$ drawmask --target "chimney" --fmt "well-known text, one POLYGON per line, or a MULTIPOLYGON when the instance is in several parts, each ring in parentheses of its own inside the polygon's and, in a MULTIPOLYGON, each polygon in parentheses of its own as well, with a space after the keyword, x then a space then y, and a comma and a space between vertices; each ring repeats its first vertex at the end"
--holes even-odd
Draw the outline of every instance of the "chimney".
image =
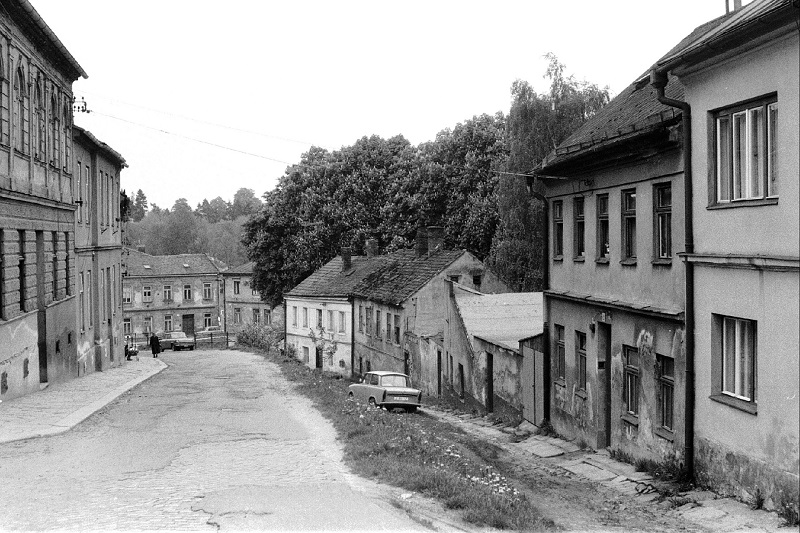
POLYGON ((378 255, 378 245, 376 239, 367 239, 365 246, 365 251, 368 258, 372 258, 378 255))
POLYGON ((351 261, 351 247, 341 247, 342 268, 342 272, 345 272, 351 269, 352 264, 351 261))
POLYGON ((431 254, 440 249, 443 249, 444 243, 444 228, 441 226, 428 226, 428 253, 431 254))
POLYGON ((423 227, 417 229, 415 247, 416 245, 416 256, 421 257, 427 254, 428 250, 428 240, 427 229, 423 227))

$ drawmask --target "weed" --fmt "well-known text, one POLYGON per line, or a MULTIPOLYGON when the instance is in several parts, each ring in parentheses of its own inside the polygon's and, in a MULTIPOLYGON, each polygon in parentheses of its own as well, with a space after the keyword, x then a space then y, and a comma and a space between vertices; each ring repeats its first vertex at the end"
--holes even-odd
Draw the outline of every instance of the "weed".
POLYGON ((759 510, 763 508, 764 500, 764 496, 760 489, 761 488, 757 488, 753 499, 753 503, 752 508, 755 510, 759 510))
POLYGON ((564 438, 558 432, 557 433, 549 420, 545 419, 539 427, 539 434, 543 436, 547 436, 557 438, 564 438))
POLYGON ((800 502, 795 499, 788 498, 783 494, 781 494, 777 510, 778 514, 784 521, 786 526, 793 527, 800 525, 800 502))

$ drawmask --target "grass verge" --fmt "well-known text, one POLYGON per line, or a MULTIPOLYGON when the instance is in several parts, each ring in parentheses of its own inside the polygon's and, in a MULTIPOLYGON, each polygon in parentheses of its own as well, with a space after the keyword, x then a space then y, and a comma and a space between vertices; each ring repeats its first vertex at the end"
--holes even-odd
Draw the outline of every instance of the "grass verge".
POLYGON ((421 413, 408 414, 377 409, 347 399, 347 388, 351 381, 335 375, 312 370, 296 360, 259 352, 267 359, 279 365, 285 377, 296 383, 299 391, 311 399, 318 410, 333 424, 344 447, 345 459, 355 474, 438 499, 449 509, 457 510, 465 521, 472 524, 510 530, 553 530, 556 524, 542 516, 532 503, 504 476, 496 470, 497 449, 485 442, 478 442, 452 426, 421 413))

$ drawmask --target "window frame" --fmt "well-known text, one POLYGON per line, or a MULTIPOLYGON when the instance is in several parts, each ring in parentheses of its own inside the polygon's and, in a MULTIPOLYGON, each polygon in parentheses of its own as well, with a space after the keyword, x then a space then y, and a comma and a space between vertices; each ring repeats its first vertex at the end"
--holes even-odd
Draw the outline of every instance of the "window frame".
POLYGON ((672 227, 672 186, 671 182, 653 184, 653 191, 653 255, 654 264, 671 265, 673 256, 672 227), (662 204, 662 192, 669 189, 669 204, 662 204), (666 232, 662 235, 664 232, 664 225, 666 225, 666 232), (666 251, 661 247, 665 245, 666 251), (666 239, 662 243, 662 237, 666 239))
MULTIPOLYGON (((712 314, 712 321, 713 326, 712 335, 712 382, 711 399, 752 414, 757 414, 758 394, 758 324, 756 320, 741 317, 718 314, 712 314), (749 340, 751 352, 748 365, 750 379, 747 385, 746 395, 736 391, 727 389, 726 374, 728 362, 726 353, 728 340, 726 333, 726 324, 734 324, 734 339, 738 341, 738 325, 745 324, 750 326, 749 340)), ((735 381, 739 380, 740 374, 734 365, 735 381)))
POLYGON ((640 403, 639 401, 641 385, 640 382, 640 370, 641 366, 640 355, 638 348, 631 346, 623 345, 623 404, 624 410, 623 417, 632 417, 638 421, 640 403), (636 353, 636 365, 631 364, 631 355, 636 353), (635 390, 631 391, 631 384, 635 390))
POLYGON ((586 254, 585 229, 585 198, 581 196, 573 198, 573 240, 572 244, 573 254, 573 261, 581 262, 585 260, 586 254))
POLYGON ((777 123, 778 100, 777 93, 770 93, 728 106, 709 111, 708 117, 709 129, 708 147, 709 189, 708 207, 713 208, 738 207, 744 205, 774 204, 779 200, 779 174, 775 164, 778 150, 775 137, 777 130, 773 125, 777 123), (759 128, 764 147, 758 155, 762 159, 758 164, 763 175, 757 177, 759 190, 758 196, 753 194, 753 174, 751 168, 753 151, 751 118, 754 110, 760 110, 763 124, 759 128), (737 179, 736 174, 735 133, 735 121, 738 116, 744 116, 745 174, 738 183, 745 192, 743 196, 736 198, 737 179), (722 150, 721 123, 724 119, 728 122, 726 144, 727 151, 722 150), (726 178, 722 177, 723 156, 730 176, 726 178))
POLYGON ((346 331, 346 313, 343 311, 339 311, 338 314, 339 315, 338 332, 344 334, 346 331))
POLYGON ((554 324, 553 336, 554 340, 553 345, 555 351, 554 358, 556 363, 554 367, 556 371, 556 382, 564 385, 566 381, 565 341, 565 327, 558 324, 554 324))
POLYGON ((577 385, 578 391, 586 392, 587 388, 587 364, 586 341, 586 333, 575 330, 575 349, 576 359, 577 385))
POLYGON ((659 429, 673 433, 675 430, 675 359, 671 357, 656 354, 657 368, 658 373, 657 377, 658 383, 658 421, 659 429), (672 371, 669 374, 665 372, 665 361, 670 361, 672 371))
POLYGON ((173 300, 172 293, 173 293, 171 285, 163 285, 162 287, 163 301, 167 302, 171 302, 173 300))
POLYGON ((142 301, 145 302, 152 302, 153 300, 152 290, 152 286, 148 285, 143 285, 142 288, 142 301))
POLYGON ((204 282, 203 285, 203 300, 209 301, 212 300, 213 296, 212 283, 208 282, 204 282))
POLYGON ((183 287, 183 301, 191 301, 193 297, 192 294, 192 286, 189 284, 185 284, 183 287))
POLYGON ((609 210, 609 194, 597 194, 595 203, 596 209, 596 250, 595 259, 597 263, 608 263, 610 255, 610 233, 609 210), (603 202, 605 203, 605 209, 600 208, 603 202))
POLYGON ((400 341, 401 325, 400 315, 396 314, 394 316, 394 342, 396 345, 400 345, 400 341))
POLYGON ((637 222, 636 217, 637 205, 637 192, 634 187, 633 189, 625 189, 621 191, 621 204, 620 208, 621 226, 621 263, 635 265, 637 257, 637 222), (630 207, 630 200, 632 200, 633 208, 630 207))
POLYGON ((172 315, 170 314, 165 314, 164 317, 164 331, 167 332, 171 332, 173 328, 173 324, 172 315))
POLYGON ((204 323, 204 328, 209 328, 212 324, 212 313, 204 313, 203 319, 204 323))
POLYGON ((563 237, 564 233, 563 228, 563 200, 554 200, 552 207, 552 220, 553 242, 553 260, 558 261, 563 260, 563 252, 564 248, 563 237))

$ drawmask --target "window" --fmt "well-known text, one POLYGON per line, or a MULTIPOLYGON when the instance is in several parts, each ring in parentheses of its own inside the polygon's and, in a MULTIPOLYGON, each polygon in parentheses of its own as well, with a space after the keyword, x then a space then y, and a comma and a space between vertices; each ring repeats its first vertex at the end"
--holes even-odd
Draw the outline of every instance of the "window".
POLYGON ((233 283, 233 293, 236 295, 240 294, 240 280, 234 280, 233 283))
POLYGON ((65 231, 64 235, 65 257, 65 279, 66 295, 72 295, 72 281, 70 260, 70 246, 69 233, 65 231))
POLYGON ((88 319, 88 325, 90 328, 93 327, 93 316, 94 314, 92 288, 92 272, 90 269, 87 273, 87 284, 86 282, 87 290, 88 319))
POLYGON ((164 285, 162 291, 163 289, 163 300, 166 302, 171 302, 173 298, 172 295, 172 287, 169 285, 164 285))
POLYGON ((26 300, 27 296, 27 280, 26 252, 25 231, 23 230, 18 230, 19 246, 18 274, 19 284, 19 306, 21 311, 25 312, 27 309, 27 304, 26 300))
POLYGON ((263 315, 264 320, 264 324, 269 325, 271 324, 271 310, 269 309, 264 309, 263 315))
POLYGON ((84 274, 82 271, 79 276, 80 280, 79 291, 79 299, 80 329, 82 333, 85 329, 85 281, 84 274))
POLYGON ((297 306, 292 306, 292 325, 293 327, 297 327, 298 321, 298 310, 297 306))
POLYGON ((578 197, 573 199, 573 258, 585 258, 585 243, 584 236, 585 232, 584 209, 584 197, 578 197))
POLYGON ((260 296, 260 294, 256 288, 252 285, 251 286, 251 295, 254 296, 260 296))
POLYGON ((381 318, 381 311, 376 309, 375 314, 375 337, 377 338, 381 338, 381 331, 382 327, 381 318))
POLYGON ((472 280, 473 278, 473 286, 478 290, 480 290, 482 282, 482 275, 473 275, 472 280))
POLYGON ((183 286, 183 299, 184 301, 188 301, 192 300, 192 289, 191 285, 188 285, 188 284, 183 286))
POLYGON ((58 106, 54 95, 51 99, 50 110, 50 127, 51 125, 50 139, 51 145, 50 164, 58 167, 60 162, 60 130, 61 130, 59 117, 58 116, 58 106))
POLYGON ((303 358, 304 362, 308 363, 310 360, 310 354, 309 347, 305 346, 303 346, 303 358))
POLYGON ((142 298, 144 302, 152 302, 153 298, 152 297, 152 287, 150 286, 143 286, 142 291, 142 298))
POLYGON ((597 226, 597 251, 596 258, 601 262, 608 262, 610 252, 609 231, 608 205, 609 199, 608 194, 597 195, 596 202, 597 226))
POLYGON ((392 336, 392 316, 391 314, 387 312, 386 315, 386 331, 385 338, 387 342, 391 342, 392 336))
POLYGON ((210 313, 204 313, 203 322, 204 328, 209 328, 212 324, 212 314, 210 313))
POLYGON ((203 283, 203 299, 206 300, 211 300, 212 298, 212 284, 210 283, 203 283))
POLYGON ((555 260, 563 257, 563 201, 553 201, 553 252, 555 260))
POLYGON ((748 402, 756 403, 756 376, 755 372, 756 350, 755 338, 756 326, 755 321, 729 317, 721 317, 722 376, 721 393, 748 402))
POLYGON ((401 324, 400 319, 400 315, 395 314, 394 317, 394 343, 399 345, 400 343, 400 330, 401 324))
POLYGON ((307 329, 308 325, 308 310, 305 306, 302 309, 302 327, 307 329))
POLYGON ((581 390, 586 391, 587 387, 586 364, 586 336, 584 332, 575 331, 576 351, 576 363, 578 371, 578 389, 581 390))
POLYGON ((252 309, 253 323, 256 324, 260 324, 261 320, 261 314, 259 309, 252 309))
POLYGON ((52 242, 52 285, 53 299, 54 301, 58 299, 58 232, 51 232, 52 242))
POLYGON ((346 329, 346 316, 345 312, 341 311, 340 310, 339 315, 338 332, 341 333, 345 333, 346 329))
POLYGON ((316 312, 316 327, 319 329, 323 329, 323 312, 321 309, 317 309, 316 312))
POLYGON ((143 320, 143 332, 147 335, 149 335, 152 331, 152 317, 144 317, 143 320))
POLYGON ((18 68, 14 80, 14 91, 15 101, 13 107, 13 120, 14 148, 19 152, 27 153, 29 148, 29 119, 26 111, 29 106, 29 96, 26 91, 27 84, 25 80, 26 76, 22 68, 18 68))
POLYGON ((365 311, 366 319, 365 331, 366 335, 371 335, 372 333, 372 308, 370 307, 366 307, 365 311))
POLYGON ((34 158, 39 161, 44 162, 46 151, 46 141, 47 137, 45 117, 44 101, 42 97, 41 84, 37 82, 35 89, 34 97, 35 113, 35 117, 34 134, 36 138, 34 145, 34 158))
POLYGON ((363 333, 364 329, 364 328, 363 305, 359 305, 358 318, 358 331, 363 333))
POLYGON ((555 334, 555 341, 554 345, 556 350, 555 357, 555 361, 556 377, 558 380, 565 381, 565 342, 564 337, 565 331, 564 326, 554 324, 555 334))
POLYGON ((241 308, 234 308, 234 324, 241 324, 242 322, 241 312, 241 308))
POLYGON ((637 349, 629 346, 623 346, 624 381, 623 390, 625 409, 628 414, 638 416, 639 396, 639 355, 637 349))
POLYGON ((329 332, 332 332, 336 331, 335 326, 335 315, 333 310, 328 310, 327 314, 328 316, 328 328, 329 332))
POLYGON ((173 331, 172 330, 173 325, 172 320, 172 315, 168 314, 164 316, 164 330, 167 332, 173 331))
POLYGON ((636 258, 636 193, 634 189, 622 191, 622 260, 632 260, 636 258))
POLYGON ((131 303, 131 288, 128 286, 123 286, 123 290, 122 301, 123 304, 127 304, 131 303))
POLYGON ((734 201, 758 199, 778 196, 777 147, 777 98, 773 96, 758 101, 731 107, 714 114, 715 172, 716 203, 724 203, 734 201))
POLYGON ((78 171, 76 174, 76 192, 78 207, 76 214, 77 220, 78 223, 82 223, 83 201, 83 191, 82 186, 80 169, 82 168, 82 163, 78 160, 78 171))
POLYGON ((91 196, 90 182, 89 178, 90 172, 90 168, 87 164, 83 169, 84 173, 84 185, 86 193, 84 196, 84 203, 80 205, 80 209, 84 210, 84 220, 86 225, 91 225, 91 220, 89 215, 92 201, 91 196))
POLYGON ((671 222, 671 209, 672 205, 671 196, 671 184, 662 184, 654 186, 654 210, 655 238, 654 240, 656 249, 655 254, 655 259, 671 259, 672 255, 672 246, 671 235, 672 231, 671 222))
POLYGON ((673 432, 674 426, 674 358, 656 355, 657 363, 659 386, 659 424, 663 428, 673 432))
POLYGON ((131 320, 130 318, 126 318, 124 319, 123 320, 123 334, 127 336, 127 335, 131 335, 132 331, 131 320))

